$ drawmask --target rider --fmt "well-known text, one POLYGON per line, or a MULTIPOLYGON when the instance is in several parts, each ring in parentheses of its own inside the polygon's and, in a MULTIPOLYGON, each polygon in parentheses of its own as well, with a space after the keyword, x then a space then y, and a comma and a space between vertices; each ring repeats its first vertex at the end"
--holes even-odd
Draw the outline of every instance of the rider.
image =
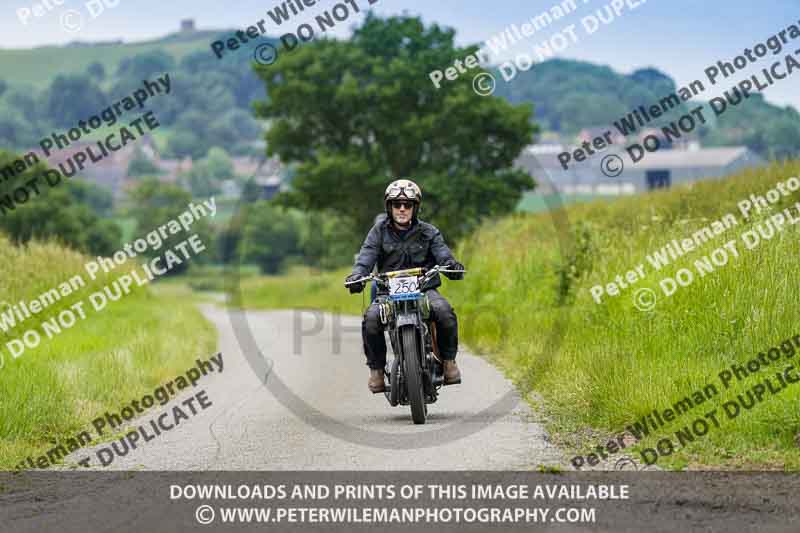
MULTIPOLYGON (((370 230, 362 246, 351 275, 346 278, 346 283, 367 276, 376 264, 379 272, 384 272, 419 267, 429 268, 437 264, 444 266, 451 270, 464 270, 464 266, 456 261, 438 229, 434 226, 418 219, 422 198, 421 188, 412 181, 401 179, 392 182, 385 191, 384 200, 387 217, 381 217, 370 230)), ((436 323, 438 345, 443 362, 445 383, 460 382, 460 372, 455 361, 458 344, 458 330, 456 314, 450 304, 436 289, 442 282, 437 275, 424 289, 429 300, 432 320, 436 323)), ((372 303, 366 310, 362 324, 362 336, 370 374, 368 385, 371 392, 381 392, 385 389, 384 376, 387 349, 377 303, 372 303)), ((362 292, 364 283, 348 285, 351 293, 362 292)), ((444 273, 449 279, 463 279, 463 273, 444 273)))

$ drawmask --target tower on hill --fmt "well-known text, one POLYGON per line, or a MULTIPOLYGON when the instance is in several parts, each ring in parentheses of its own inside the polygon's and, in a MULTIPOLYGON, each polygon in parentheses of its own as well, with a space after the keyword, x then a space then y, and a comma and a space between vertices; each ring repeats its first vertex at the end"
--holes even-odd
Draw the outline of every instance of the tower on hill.
POLYGON ((195 23, 195 19, 182 19, 180 26, 180 33, 190 33, 196 31, 195 23))

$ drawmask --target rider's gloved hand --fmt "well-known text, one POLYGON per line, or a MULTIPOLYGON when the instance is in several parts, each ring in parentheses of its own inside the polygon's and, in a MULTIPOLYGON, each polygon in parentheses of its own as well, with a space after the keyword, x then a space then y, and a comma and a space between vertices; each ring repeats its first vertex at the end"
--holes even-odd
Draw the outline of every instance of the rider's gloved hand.
MULTIPOLYGON (((465 267, 460 263, 456 261, 452 261, 446 265, 446 269, 451 270, 455 270, 464 271, 465 267)), ((463 272, 461 273, 443 273, 448 279, 453 280, 461 280, 465 277, 463 272)))
MULTIPOLYGON (((365 282, 357 283, 345 286, 348 288, 351 294, 359 293, 363 291, 365 285, 365 282)), ((363 276, 352 274, 345 279, 345 283, 347 283, 361 278, 363 276)))

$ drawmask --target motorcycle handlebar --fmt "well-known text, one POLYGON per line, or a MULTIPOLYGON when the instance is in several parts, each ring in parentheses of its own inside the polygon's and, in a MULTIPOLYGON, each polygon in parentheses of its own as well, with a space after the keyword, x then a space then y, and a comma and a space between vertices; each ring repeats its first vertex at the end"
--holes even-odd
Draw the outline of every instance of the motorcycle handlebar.
MULTIPOLYGON (((388 278, 385 273, 381 274, 371 274, 356 280, 345 282, 345 287, 355 284, 361 283, 374 280, 377 281, 384 281, 388 278)), ((442 266, 437 265, 424 272, 423 277, 427 278, 433 273, 466 273, 466 270, 458 270, 448 269, 442 266)))

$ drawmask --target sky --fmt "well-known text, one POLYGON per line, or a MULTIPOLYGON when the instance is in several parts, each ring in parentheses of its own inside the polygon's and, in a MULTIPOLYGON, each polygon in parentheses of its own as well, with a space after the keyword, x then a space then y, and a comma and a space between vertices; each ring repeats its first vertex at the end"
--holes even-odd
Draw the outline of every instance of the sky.
MULTIPOLYGON (((549 39, 570 24, 575 24, 579 40, 558 53, 558 57, 584 60, 609 66, 624 74, 643 67, 654 67, 675 78, 679 86, 704 78, 703 70, 721 60, 729 61, 749 48, 793 24, 800 25, 800 6, 796 0, 736 0, 577 0, 577 10, 536 33, 512 52, 498 57, 500 61, 521 52, 529 52, 533 44, 549 39), (613 1, 624 6, 611 22, 589 35, 581 20, 595 14, 613 1)), ((234 5, 214 0, 0 0, 0 48, 25 48, 66 43, 77 39, 87 41, 122 39, 127 42, 157 38, 178 29, 181 18, 195 19, 198 29, 243 28, 265 18, 272 33, 281 34, 288 30, 287 23, 277 28, 267 16, 267 11, 283 3, 278 0, 237 0, 234 5), (69 9, 81 13, 81 31, 69 33, 60 25, 64 19, 74 25, 76 14, 64 15, 69 9), (33 14, 36 3, 40 16, 33 14), (101 13, 98 5, 106 5, 101 13)), ((426 23, 435 23, 456 29, 458 45, 481 43, 515 23, 519 27, 533 17, 560 4, 562 0, 373 0, 372 9, 382 15, 408 14, 421 16, 426 23)), ((800 91, 796 90, 800 75, 779 82, 765 91, 766 100, 779 105, 791 104, 800 110, 800 91)), ((764 58, 757 65, 737 73, 729 82, 741 80, 800 48, 799 39, 774 59, 764 58)), ((341 0, 317 0, 317 4, 290 22, 293 27, 335 6, 341 0)), ((332 34, 345 38, 361 16, 353 14, 332 34)), ((349 0, 365 11, 369 0, 349 0)))

